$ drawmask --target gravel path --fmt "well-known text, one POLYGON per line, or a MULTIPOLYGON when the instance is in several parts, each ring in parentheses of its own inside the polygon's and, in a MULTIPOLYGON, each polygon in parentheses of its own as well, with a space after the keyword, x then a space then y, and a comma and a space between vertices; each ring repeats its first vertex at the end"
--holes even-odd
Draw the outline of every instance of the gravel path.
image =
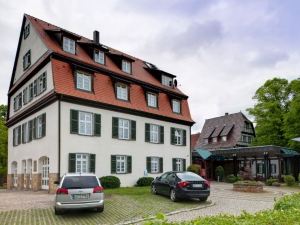
POLYGON ((233 192, 232 189, 232 184, 217 183, 213 182, 211 186, 211 195, 209 198, 215 205, 203 209, 195 210, 190 211, 168 216, 168 221, 181 221, 194 219, 201 216, 216 215, 222 213, 238 215, 244 210, 250 213, 258 212, 259 211, 273 208, 274 200, 284 195, 296 192, 296 190, 287 189, 283 188, 269 187, 264 187, 265 191, 264 193, 255 193, 233 192))

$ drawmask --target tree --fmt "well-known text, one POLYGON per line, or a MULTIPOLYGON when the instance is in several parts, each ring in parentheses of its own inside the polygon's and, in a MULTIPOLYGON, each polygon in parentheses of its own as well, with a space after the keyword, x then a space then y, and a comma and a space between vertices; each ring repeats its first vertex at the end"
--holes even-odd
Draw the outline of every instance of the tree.
POLYGON ((7 106, 5 105, 0 105, 0 177, 3 176, 5 176, 7 173, 7 154, 8 148, 7 143, 8 145, 7 137, 8 139, 8 133, 7 128, 5 124, 6 118, 7 106))
POLYGON ((256 102, 255 106, 246 110, 255 117, 256 129, 256 137, 253 143, 255 145, 271 145, 286 146, 288 142, 284 133, 284 115, 287 113, 289 105, 290 85, 286 79, 274 78, 274 79, 266 81, 256 92, 253 98, 256 102))
POLYGON ((284 127, 285 137, 288 141, 288 146, 295 149, 300 150, 300 143, 290 140, 297 137, 300 137, 300 78, 296 79, 298 80, 293 80, 290 84, 289 86, 291 95, 290 96, 290 100, 289 109, 287 113, 285 114, 284 119, 284 127))
POLYGON ((7 110, 7 105, 0 105, 0 118, 4 120, 6 120, 7 110))

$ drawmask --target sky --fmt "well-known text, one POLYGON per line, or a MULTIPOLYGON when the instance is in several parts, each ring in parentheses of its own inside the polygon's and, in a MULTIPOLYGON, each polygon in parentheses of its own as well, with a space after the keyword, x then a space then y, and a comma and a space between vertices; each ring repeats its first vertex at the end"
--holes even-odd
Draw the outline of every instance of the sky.
POLYGON ((30 0, 14 1, 0 0, 0 104, 7 104, 7 94, 17 47, 23 14, 26 13, 91 39, 94 30, 100 31, 100 42, 104 44, 154 64, 168 72, 177 75, 178 87, 189 96, 189 102, 192 118, 196 123, 192 128, 192 133, 200 132, 206 119, 229 113, 242 112, 248 115, 246 109, 253 106, 255 102, 252 98, 257 90, 265 81, 274 77, 279 77, 292 80, 300 77, 300 31, 299 27, 300 15, 300 1, 284 0, 173 0, 156 1, 146 0, 113 0, 107 1, 97 0, 73 1, 67 0, 30 0))

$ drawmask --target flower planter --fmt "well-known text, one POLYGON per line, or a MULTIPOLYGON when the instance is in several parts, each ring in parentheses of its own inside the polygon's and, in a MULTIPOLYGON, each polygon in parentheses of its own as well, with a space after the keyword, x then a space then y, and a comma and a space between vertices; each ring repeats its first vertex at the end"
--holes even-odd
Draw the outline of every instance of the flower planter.
POLYGON ((240 181, 233 184, 233 190, 236 191, 245 192, 258 193, 263 192, 263 184, 262 182, 248 181, 240 181))

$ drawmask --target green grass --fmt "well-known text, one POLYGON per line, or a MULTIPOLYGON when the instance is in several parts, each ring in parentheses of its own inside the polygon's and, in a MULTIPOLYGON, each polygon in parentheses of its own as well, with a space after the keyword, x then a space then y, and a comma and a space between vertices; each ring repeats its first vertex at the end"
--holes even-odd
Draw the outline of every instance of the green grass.
POLYGON ((109 189, 105 190, 106 199, 105 200, 105 209, 103 213, 98 213, 90 211, 77 211, 69 212, 63 215, 55 216, 53 208, 24 210, 17 210, 5 212, 0 212, 0 225, 9 224, 68 224, 72 225, 79 224, 114 224, 130 220, 147 217, 153 215, 155 215, 160 212, 165 213, 181 209, 196 207, 206 203, 201 203, 197 201, 184 201, 176 203, 171 202, 169 198, 157 195, 151 195, 149 187, 132 187, 126 188, 109 189))

